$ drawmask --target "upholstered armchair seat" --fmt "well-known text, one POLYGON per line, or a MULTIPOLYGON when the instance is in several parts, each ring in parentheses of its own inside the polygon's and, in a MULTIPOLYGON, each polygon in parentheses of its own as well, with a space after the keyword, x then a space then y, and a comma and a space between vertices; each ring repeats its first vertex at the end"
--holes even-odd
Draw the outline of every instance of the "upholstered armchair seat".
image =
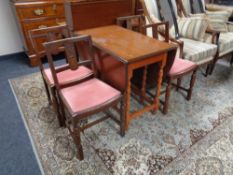
MULTIPOLYGON (((88 68, 84 66, 79 66, 79 68, 75 70, 72 70, 68 69, 57 74, 58 79, 59 83, 63 84, 71 82, 76 80, 76 81, 84 79, 91 76, 93 73, 93 71, 88 68)), ((51 72, 51 68, 50 70, 49 68, 44 70, 44 75, 48 83, 52 86, 54 85, 54 80, 51 72)))
POLYGON ((216 45, 207 43, 194 40, 185 38, 180 38, 180 40, 184 42, 183 53, 183 57, 188 60, 195 62, 197 64, 202 64, 211 61, 216 54, 217 50, 217 46, 216 45))
POLYGON ((232 51, 233 49, 233 33, 231 32, 227 32, 225 33, 221 33, 219 39, 219 52, 220 56, 221 56, 232 51))
MULTIPOLYGON (((219 45, 219 55, 220 57, 226 54, 231 52, 233 48, 233 33, 231 32, 223 32, 221 33, 220 34, 218 43, 219 45)), ((212 37, 210 34, 206 34, 204 38, 205 42, 210 43, 211 43, 212 37)))

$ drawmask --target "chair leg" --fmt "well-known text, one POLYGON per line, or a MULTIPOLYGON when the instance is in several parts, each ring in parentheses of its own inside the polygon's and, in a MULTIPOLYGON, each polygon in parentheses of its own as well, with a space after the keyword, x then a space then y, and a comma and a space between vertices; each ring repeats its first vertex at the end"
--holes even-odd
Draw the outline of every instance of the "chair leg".
POLYGON ((213 64, 208 64, 206 68, 206 71, 204 75, 206 77, 212 73, 212 70, 213 64))
POLYGON ((71 132, 71 134, 76 145, 77 151, 77 157, 80 161, 84 159, 83 149, 82 147, 81 140, 80 127, 79 125, 81 124, 78 124, 77 128, 76 126, 74 126, 74 130, 75 131, 71 132))
POLYGON ((120 106, 121 105, 120 109, 121 107, 120 120, 120 134, 122 137, 125 136, 125 109, 124 98, 122 98, 120 106))
POLYGON ((46 93, 48 100, 49 104, 52 105, 52 100, 51 96, 48 85, 43 77, 43 82, 45 87, 46 93))
POLYGON ((217 61, 217 60, 216 58, 213 62, 209 71, 209 75, 213 75, 212 74, 215 68, 217 61))
POLYGON ((53 97, 52 101, 55 112, 56 112, 59 123, 59 126, 63 127, 64 125, 65 127, 65 118, 64 107, 60 99, 59 101, 58 99, 55 88, 53 88, 51 89, 52 95, 52 99, 53 97), (60 111, 61 110, 63 111, 60 111))
POLYGON ((179 87, 181 86, 182 78, 178 78, 177 80, 177 84, 176 91, 179 91, 179 87))
POLYGON ((187 98, 188 101, 191 100, 192 93, 193 87, 195 83, 196 77, 196 70, 194 71, 193 72, 190 82, 190 87, 188 91, 187 98))
POLYGON ((233 53, 230 61, 230 65, 232 66, 233 64, 233 53))
POLYGON ((169 102, 171 87, 171 82, 172 82, 171 78, 168 78, 168 83, 166 89, 165 99, 163 109, 163 113, 166 114, 167 114, 168 110, 169 102))

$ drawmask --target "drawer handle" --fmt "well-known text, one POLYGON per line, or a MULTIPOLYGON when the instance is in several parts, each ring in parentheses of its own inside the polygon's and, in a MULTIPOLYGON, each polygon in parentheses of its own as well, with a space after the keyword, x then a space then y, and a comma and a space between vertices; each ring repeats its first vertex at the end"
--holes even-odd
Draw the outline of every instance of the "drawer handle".
POLYGON ((39 28, 38 29, 48 28, 47 27, 46 25, 41 25, 37 27, 39 28))
POLYGON ((43 9, 35 9, 34 12, 35 15, 40 16, 44 14, 45 12, 45 10, 43 9))

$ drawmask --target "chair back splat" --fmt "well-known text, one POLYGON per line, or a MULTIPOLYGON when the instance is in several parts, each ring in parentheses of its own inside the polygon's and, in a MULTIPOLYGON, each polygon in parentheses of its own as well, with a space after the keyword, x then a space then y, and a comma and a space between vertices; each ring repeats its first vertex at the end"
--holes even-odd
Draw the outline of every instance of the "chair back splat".
MULTIPOLYGON (((44 47, 42 44, 38 44, 40 43, 53 41, 59 39, 67 38, 71 37, 71 34, 66 24, 61 26, 57 26, 49 27, 38 29, 34 29, 29 31, 29 36, 32 44, 33 50, 39 60, 39 65, 41 70, 44 70, 43 61, 42 59, 45 57, 44 47), (44 41, 42 42, 36 42, 38 41, 44 41)), ((63 48, 59 48, 53 53, 56 54, 61 53, 63 50, 63 48)))
POLYGON ((91 37, 89 36, 78 36, 76 37, 68 38, 54 41, 45 43, 44 44, 47 56, 47 57, 50 67, 54 80, 56 88, 59 90, 64 87, 72 86, 73 85, 79 82, 80 82, 80 80, 63 83, 58 82, 57 72, 58 73, 65 70, 63 69, 69 69, 72 71, 78 70, 79 66, 83 66, 92 67, 95 74, 94 56, 92 48, 92 44, 91 37), (54 62, 54 54, 55 56, 57 48, 63 48, 64 50, 67 62, 67 65, 61 69, 60 67, 55 67, 54 62), (82 54, 80 55, 85 55, 85 58, 83 58, 79 60, 78 58, 78 54, 85 49, 83 48, 79 50, 79 47, 77 50, 76 44, 81 44, 86 46, 86 51, 88 51, 88 53, 82 54))

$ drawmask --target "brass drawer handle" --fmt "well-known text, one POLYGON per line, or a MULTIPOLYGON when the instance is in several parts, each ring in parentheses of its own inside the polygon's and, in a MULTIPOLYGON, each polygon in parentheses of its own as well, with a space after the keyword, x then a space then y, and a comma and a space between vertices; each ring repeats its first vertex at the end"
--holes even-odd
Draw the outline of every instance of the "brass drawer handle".
POLYGON ((45 10, 43 9, 36 9, 33 11, 35 15, 40 16, 44 14, 45 14, 45 10))
POLYGON ((39 28, 38 29, 48 28, 47 27, 46 25, 41 25, 37 27, 39 28))

